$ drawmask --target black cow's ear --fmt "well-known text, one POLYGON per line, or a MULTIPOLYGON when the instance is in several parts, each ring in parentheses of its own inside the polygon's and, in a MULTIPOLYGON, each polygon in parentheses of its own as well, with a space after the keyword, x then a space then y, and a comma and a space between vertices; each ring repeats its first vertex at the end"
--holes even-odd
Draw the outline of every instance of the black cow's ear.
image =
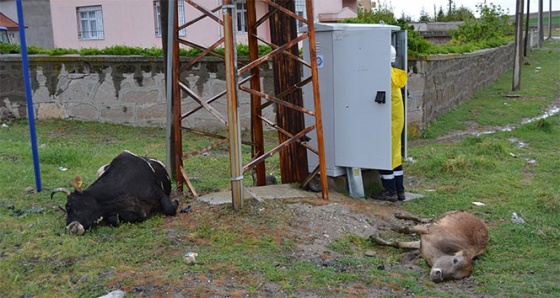
POLYGON ((81 187, 83 182, 80 176, 78 175, 77 174, 73 180, 73 184, 75 191, 79 192, 83 192, 82 191, 81 187))

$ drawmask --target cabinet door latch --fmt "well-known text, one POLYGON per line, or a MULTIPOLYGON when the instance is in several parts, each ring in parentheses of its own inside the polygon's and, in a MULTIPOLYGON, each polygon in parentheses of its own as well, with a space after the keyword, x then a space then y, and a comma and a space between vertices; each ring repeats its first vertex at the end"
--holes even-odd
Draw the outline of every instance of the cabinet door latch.
POLYGON ((386 92, 384 91, 378 91, 376 95, 375 102, 381 104, 385 104, 386 102, 386 92))

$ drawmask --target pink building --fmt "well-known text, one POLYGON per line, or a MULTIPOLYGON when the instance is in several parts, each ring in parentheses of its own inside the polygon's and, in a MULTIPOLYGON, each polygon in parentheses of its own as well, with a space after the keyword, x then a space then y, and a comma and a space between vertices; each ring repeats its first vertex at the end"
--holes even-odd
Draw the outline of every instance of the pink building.
MULTIPOLYGON (((159 1, 146 0, 50 0, 54 46, 64 48, 102 48, 114 45, 138 46, 147 48, 154 47, 161 47, 161 29, 159 15, 159 1)), ((336 21, 343 18, 355 17, 358 5, 365 0, 314 0, 314 19, 321 21, 336 21)), ((223 35, 223 29, 213 20, 204 19, 180 33, 188 36, 188 40, 206 46, 210 45, 223 35)), ((247 39, 246 26, 246 0, 236 0, 238 28, 237 43, 246 43, 247 39)), ((179 1, 178 17, 180 23, 187 22, 201 15, 199 11, 183 1, 179 1)), ((223 0, 197 0, 194 2, 209 9, 215 9, 223 0)), ((296 4, 296 12, 305 15, 305 0, 294 0, 296 4)), ((264 15, 268 6, 256 0, 258 17, 264 15)), ((267 23, 259 27, 259 36, 269 36, 267 23)), ((221 10, 217 10, 216 15, 221 18, 221 10)))
MULTIPOLYGON (((159 1, 149 0, 51 0, 52 20, 55 46, 65 48, 101 48, 114 45, 123 45, 145 47, 161 47, 161 29, 158 11, 159 1)), ((223 35, 222 28, 214 21, 205 19, 184 30, 180 35, 187 35, 189 40, 199 44, 207 46, 213 43, 223 35)), ((313 19, 317 19, 323 14, 328 15, 332 20, 332 16, 342 13, 342 17, 351 17, 356 16, 357 0, 314 0, 315 15, 313 19)), ((237 43, 247 43, 246 12, 246 0, 237 0, 237 43)), ((190 5, 179 0, 178 18, 180 23, 187 22, 198 17, 202 14, 190 5)), ((221 4, 221 0, 197 0, 196 3, 211 10, 215 8, 221 4)), ((258 16, 265 15, 268 6, 256 0, 258 16)), ((296 0, 296 12, 305 14, 305 0, 296 0)), ((259 35, 268 36, 269 27, 265 24, 259 28, 259 35)), ((221 10, 217 10, 216 15, 221 19, 221 10)))

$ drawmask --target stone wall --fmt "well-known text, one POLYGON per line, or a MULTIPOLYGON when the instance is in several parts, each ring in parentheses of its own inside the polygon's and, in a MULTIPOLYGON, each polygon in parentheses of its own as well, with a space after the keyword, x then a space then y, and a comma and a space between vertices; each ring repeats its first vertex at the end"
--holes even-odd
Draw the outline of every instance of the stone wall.
POLYGON ((497 48, 482 50, 466 54, 428 55, 421 60, 409 60, 408 103, 408 123, 422 127, 440 115, 452 109, 462 102, 473 97, 475 91, 487 87, 505 72, 513 67, 514 49, 514 43, 512 42, 507 45, 497 48))
MULTIPOLYGON (((58 118, 121 124, 139 126, 165 126, 167 111, 162 58, 131 56, 100 56, 84 57, 68 55, 59 57, 37 56, 30 56, 30 72, 35 115, 39 119, 58 118)), ((17 55, 0 55, 0 118, 26 118, 27 114, 21 60, 17 55)), ((197 65, 182 80, 202 98, 207 99, 211 96, 225 89, 224 64, 218 60, 209 58, 197 65)), ((225 126, 202 108, 184 123, 190 127, 204 127, 208 129, 219 129, 225 126)), ((250 99, 246 93, 240 92, 240 115, 243 127, 248 128, 250 124, 250 99)), ((268 86, 273 87, 270 69, 262 69, 261 83, 269 93, 268 86)), ((212 104, 222 115, 227 116, 225 95, 212 104)), ((199 106, 190 100, 185 101, 183 111, 199 106)), ((274 117, 274 108, 268 108, 263 113, 268 117, 274 117)))
MULTIPOLYGON (((166 126, 166 102, 161 58, 133 56, 97 56, 85 57, 68 55, 58 57, 30 56, 31 77, 35 114, 38 119, 54 118, 73 119, 140 126, 166 126)), ((467 54, 431 55, 419 60, 409 60, 409 75, 408 122, 419 128, 462 102, 472 97, 475 91, 488 86, 499 76, 512 67, 514 47, 512 43, 499 48, 489 49, 467 54)), ((16 55, 0 55, 0 117, 27 118, 27 113, 20 56, 16 55)), ((183 81, 201 97, 206 99, 220 91, 225 90, 224 65, 218 60, 207 58, 190 71, 183 81)), ((201 110, 188 118, 188 127, 203 127, 207 129, 223 128, 222 124, 205 111, 201 110)), ((239 92, 241 127, 248 128, 250 124, 250 100, 246 92, 239 92)), ((273 86, 272 72, 268 66, 261 70, 261 83, 265 92, 271 93, 273 86)), ((223 115, 227 116, 225 96, 213 104, 223 115)), ((267 118, 274 119, 274 111, 271 105, 264 113, 267 118)), ((191 109, 198 104, 190 103, 184 105, 183 110, 191 109)))

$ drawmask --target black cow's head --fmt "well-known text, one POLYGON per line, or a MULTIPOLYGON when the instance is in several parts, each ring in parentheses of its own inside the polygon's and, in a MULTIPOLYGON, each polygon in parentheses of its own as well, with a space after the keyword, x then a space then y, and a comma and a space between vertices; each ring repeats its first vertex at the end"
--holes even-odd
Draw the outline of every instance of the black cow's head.
POLYGON ((73 179, 74 193, 65 188, 56 188, 51 194, 51 199, 56 192, 64 192, 67 196, 67 201, 65 208, 61 208, 67 214, 66 227, 67 231, 72 234, 82 235, 90 227, 97 224, 103 220, 103 218, 100 213, 100 207, 96 200, 89 197, 82 191, 81 187, 82 181, 79 175, 73 179))

